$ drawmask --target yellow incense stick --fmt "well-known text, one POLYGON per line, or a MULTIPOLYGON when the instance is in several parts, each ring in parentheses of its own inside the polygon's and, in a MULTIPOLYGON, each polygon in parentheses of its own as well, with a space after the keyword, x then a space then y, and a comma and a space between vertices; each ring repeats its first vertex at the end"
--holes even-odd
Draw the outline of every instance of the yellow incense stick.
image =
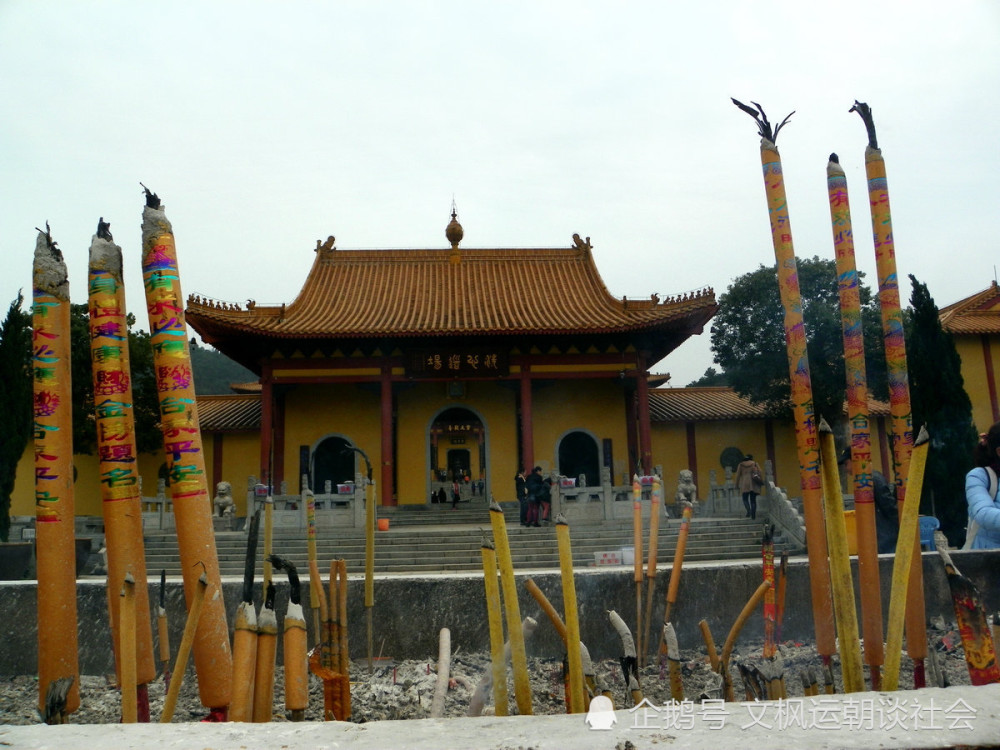
POLYGON ((500 594, 495 549, 491 541, 484 539, 481 549, 484 574, 484 584, 489 624, 492 682, 495 716, 506 716, 508 712, 508 701, 503 629, 500 594))
POLYGON ((921 490, 929 440, 928 432, 922 427, 915 443, 910 457, 908 486, 907 493, 913 493, 908 501, 903 504, 893 570, 886 643, 886 654, 882 686, 884 691, 893 691, 898 689, 904 625, 907 606, 907 593, 912 565, 914 561, 919 519, 919 494, 921 490))
POLYGON ((580 636, 577 603, 571 551, 570 527, 561 513, 556 519, 556 533, 559 553, 567 634, 566 643, 568 656, 570 681, 569 706, 570 713, 580 713, 586 708, 580 703, 583 692, 583 678, 580 645, 580 636))
POLYGON ((501 582, 509 641, 511 646, 511 659, 514 678, 515 700, 520 715, 532 715, 532 697, 527 667, 527 660, 512 562, 503 511, 498 503, 492 503, 490 507, 490 516, 501 577, 501 582))

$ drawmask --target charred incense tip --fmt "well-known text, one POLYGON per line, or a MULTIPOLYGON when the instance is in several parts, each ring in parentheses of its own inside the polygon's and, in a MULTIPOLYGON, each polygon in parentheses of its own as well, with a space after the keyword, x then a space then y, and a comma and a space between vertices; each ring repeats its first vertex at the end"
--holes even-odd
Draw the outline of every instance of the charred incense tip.
POLYGON ((916 439, 914 443, 914 448, 928 442, 929 440, 929 433, 928 433, 925 425, 923 425, 920 430, 916 439))
POLYGON ((144 191, 145 195, 146 206, 152 209, 160 209, 161 203, 159 197, 140 182, 140 184, 144 191))
POLYGON ((482 536, 481 548, 486 549, 495 550, 495 545, 493 541, 489 538, 483 530, 481 530, 482 536))
POLYGON ((839 164, 839 158, 837 154, 835 153, 831 153, 829 157, 829 161, 835 164, 839 164))
POLYGON ((491 512, 500 513, 502 514, 503 512, 502 508, 498 502, 492 502, 489 508, 491 512))
POLYGON ((269 582, 266 590, 264 606, 265 609, 274 610, 275 597, 276 593, 276 587, 273 582, 269 582))
POLYGON ((865 103, 855 100, 854 105, 850 108, 849 112, 857 112, 864 122, 869 139, 869 148, 878 150, 877 139, 871 108, 865 103))
POLYGON ((830 426, 825 419, 821 417, 819 422, 818 431, 823 434, 832 434, 832 430, 830 426))
POLYGON ((101 239, 109 241, 114 241, 110 230, 110 223, 103 220, 100 216, 96 232, 96 235, 101 239))
POLYGON ((569 526, 568 522, 563 514, 559 512, 555 520, 556 526, 560 525, 569 526))

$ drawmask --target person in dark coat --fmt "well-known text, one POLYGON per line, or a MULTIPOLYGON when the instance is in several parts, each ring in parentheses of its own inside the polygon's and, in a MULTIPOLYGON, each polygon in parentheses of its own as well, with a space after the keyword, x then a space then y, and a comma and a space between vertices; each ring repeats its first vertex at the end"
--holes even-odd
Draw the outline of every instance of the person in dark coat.
POLYGON ((520 524, 522 527, 527 526, 528 500, 525 472, 522 466, 519 470, 515 478, 515 493, 519 504, 520 524))
POLYGON ((526 480, 526 484, 528 500, 528 507, 526 521, 526 525, 536 527, 540 526, 539 521, 539 512, 542 495, 546 490, 542 475, 542 470, 540 466, 536 466, 526 480))

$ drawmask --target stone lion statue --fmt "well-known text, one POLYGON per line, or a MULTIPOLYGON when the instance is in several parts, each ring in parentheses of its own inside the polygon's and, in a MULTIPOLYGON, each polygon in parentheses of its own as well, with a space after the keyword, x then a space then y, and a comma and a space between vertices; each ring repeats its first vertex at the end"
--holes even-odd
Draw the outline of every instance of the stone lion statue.
POLYGON ((222 481, 217 484, 215 497, 213 501, 215 509, 220 517, 232 517, 235 511, 235 502, 233 498, 231 484, 226 481, 222 481))
POLYGON ((693 471, 686 469, 679 471, 679 476, 676 495, 676 503, 689 502, 693 505, 697 505, 697 497, 698 491, 693 479, 693 471))

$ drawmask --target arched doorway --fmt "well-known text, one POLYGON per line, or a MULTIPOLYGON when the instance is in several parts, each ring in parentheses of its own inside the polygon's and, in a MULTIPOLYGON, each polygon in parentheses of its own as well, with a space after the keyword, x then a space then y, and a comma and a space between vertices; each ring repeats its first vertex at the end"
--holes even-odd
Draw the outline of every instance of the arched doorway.
POLYGON ((584 431, 578 430, 565 434, 559 443, 558 454, 558 470, 560 474, 570 478, 576 478, 582 474, 586 476, 587 486, 598 486, 600 482, 600 467, 598 442, 592 435, 584 431))
POLYGON ((450 501, 453 481, 458 480, 460 484, 460 494, 463 501, 488 496, 486 468, 487 464, 486 428, 480 416, 472 410, 462 407, 451 407, 443 410, 433 418, 429 427, 429 448, 428 497, 432 498, 443 488, 450 501))
POLYGON ((352 444, 348 440, 340 436, 328 436, 320 441, 314 450, 312 458, 311 487, 315 493, 324 493, 326 481, 330 481, 334 491, 337 484, 355 480, 356 453, 346 449, 352 444))

